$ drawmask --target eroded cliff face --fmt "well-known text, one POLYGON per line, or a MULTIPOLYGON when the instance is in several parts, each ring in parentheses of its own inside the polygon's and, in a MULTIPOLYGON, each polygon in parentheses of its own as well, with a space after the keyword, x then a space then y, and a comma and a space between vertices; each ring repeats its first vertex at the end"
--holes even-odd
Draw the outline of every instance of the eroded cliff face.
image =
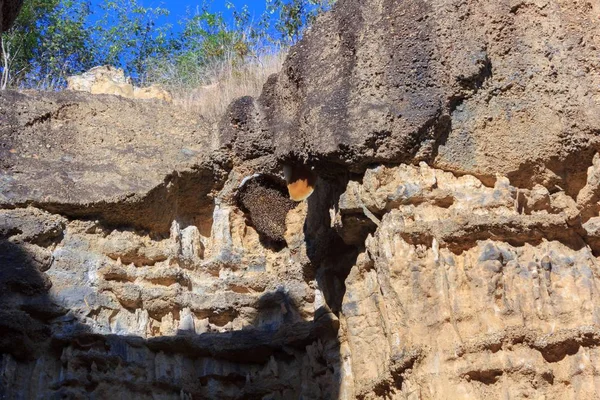
MULTIPOLYGON (((593 219, 582 225, 578 204, 563 191, 552 193, 540 186, 530 190, 513 187, 506 178, 498 178, 494 187, 488 187, 472 175, 457 176, 423 164, 368 168, 361 181, 349 180, 339 197, 339 185, 320 180, 314 196, 287 213, 284 248, 274 248, 262 241, 232 196, 244 179, 234 170, 215 201, 210 236, 204 236, 195 225, 184 226, 174 221, 168 234, 160 235, 128 228, 106 228, 101 221, 66 218, 31 207, 2 210, 2 243, 2 395, 6 398, 102 398, 108 396, 146 398, 472 398, 495 397, 595 398, 598 393, 595 361, 599 339, 598 260, 593 219)), ((593 178, 586 188, 598 187, 593 178)))
POLYGON ((511 398, 592 399, 599 398, 600 288, 600 189, 598 52, 600 4, 595 1, 502 1, 491 3, 441 1, 365 2, 339 1, 292 50, 282 72, 269 80, 260 99, 244 98, 232 104, 217 130, 162 103, 76 93, 1 93, 0 104, 0 398, 305 399, 450 399, 511 398), (318 176, 313 195, 299 204, 287 200, 282 165, 307 164, 318 176))
POLYGON ((473 176, 456 176, 421 164, 420 166, 380 167, 368 170, 361 185, 351 182, 339 210, 339 229, 344 229, 344 219, 353 217, 358 205, 364 205, 383 218, 374 221, 377 230, 367 238, 365 247, 347 279, 341 320, 348 346, 347 355, 354 373, 354 393, 364 398, 376 398, 387 393, 393 398, 540 398, 594 398, 598 393, 595 363, 598 340, 598 261, 582 234, 576 202, 561 191, 551 194, 542 187, 526 190, 514 188, 506 178, 498 178, 494 187, 486 187, 473 176))
POLYGON ((293 156, 339 164, 360 173, 371 163, 426 161, 442 169, 471 174, 492 185, 498 172, 522 187, 530 188, 537 183, 550 187, 556 183, 574 195, 585 184, 585 170, 590 164, 598 144, 598 83, 600 79, 597 54, 600 2, 506 0, 490 2, 436 0, 382 1, 341 1, 333 11, 322 16, 301 42, 291 50, 280 74, 271 78, 257 100, 245 98, 233 103, 223 124, 221 139, 245 159, 273 153, 283 158, 293 156))

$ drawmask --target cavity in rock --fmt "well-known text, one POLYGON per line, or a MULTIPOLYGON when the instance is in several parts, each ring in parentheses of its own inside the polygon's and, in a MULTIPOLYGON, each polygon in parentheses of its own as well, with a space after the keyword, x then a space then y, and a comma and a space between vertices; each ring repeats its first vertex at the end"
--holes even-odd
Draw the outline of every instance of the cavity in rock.
POLYGON ((259 234, 261 239, 272 245, 279 247, 285 245, 286 217, 288 212, 295 207, 297 203, 289 199, 285 184, 267 176, 259 176, 249 180, 239 189, 238 196, 238 204, 259 234))

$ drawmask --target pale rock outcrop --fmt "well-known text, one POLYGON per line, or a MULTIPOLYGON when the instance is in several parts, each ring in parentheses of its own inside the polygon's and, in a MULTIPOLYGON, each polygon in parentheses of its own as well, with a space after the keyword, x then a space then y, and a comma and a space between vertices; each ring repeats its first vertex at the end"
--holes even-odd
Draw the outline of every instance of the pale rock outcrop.
POLYGON ((137 99, 156 99, 168 102, 172 102, 172 97, 169 92, 159 86, 153 85, 149 87, 141 88, 137 87, 132 84, 131 78, 126 77, 123 70, 109 66, 99 66, 91 69, 80 75, 71 76, 67 78, 67 89, 71 90, 88 92, 94 94, 103 94, 116 95, 128 98, 137 99))
POLYGON ((96 397, 118 392, 141 398, 156 396, 179 398, 181 392, 193 398, 238 398, 245 395, 341 399, 530 397, 592 399, 598 396, 594 363, 600 338, 597 243, 589 238, 594 217, 582 224, 577 203, 564 192, 549 193, 541 188, 519 189, 499 175, 493 188, 470 175, 456 176, 423 163, 418 165, 380 166, 368 169, 360 181, 348 180, 336 204, 321 202, 336 185, 319 180, 314 196, 287 212, 284 248, 266 247, 236 202, 235 190, 244 179, 234 171, 215 201, 210 234, 204 237, 196 227, 173 222, 169 235, 148 234, 142 231, 104 228, 100 222, 63 218, 34 208, 2 210, 3 281, 3 318, 0 328, 9 342, 23 343, 17 349, 3 341, 2 371, 7 394, 78 396, 93 382, 96 397), (325 250, 311 240, 315 226, 311 214, 319 209, 332 218, 320 218, 319 239, 328 243, 325 250), (62 363, 44 350, 45 342, 61 349, 62 363), (347 248, 326 237, 338 234, 353 245, 347 248), (33 269, 14 269, 15 262, 33 269))
MULTIPOLYGON (((590 364, 596 356, 599 335, 598 260, 583 239, 579 224, 569 225, 567 216, 577 208, 573 200, 567 209, 553 201, 559 193, 550 196, 546 209, 526 212, 517 208, 517 190, 504 179, 498 179, 494 188, 486 187, 474 177, 459 176, 422 165, 369 169, 358 190, 360 200, 375 213, 384 213, 380 225, 367 237, 365 248, 347 278, 341 320, 349 345, 354 395, 363 398, 376 398, 384 392, 391 398, 522 398, 540 396, 547 399, 581 398, 592 399, 598 395, 597 374, 590 364), (558 390, 557 385, 573 385, 571 390, 558 390)), ((523 193, 527 200, 539 199, 540 188, 523 193)), ((357 209, 340 207, 342 230, 345 214, 357 209)), ((356 185, 348 184, 351 190, 356 191, 356 185)))

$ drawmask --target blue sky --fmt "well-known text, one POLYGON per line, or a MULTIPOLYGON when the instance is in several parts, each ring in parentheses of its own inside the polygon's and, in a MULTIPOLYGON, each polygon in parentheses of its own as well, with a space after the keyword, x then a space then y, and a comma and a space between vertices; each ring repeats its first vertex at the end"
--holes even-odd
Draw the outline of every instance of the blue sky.
MULTIPOLYGON (((149 0, 140 0, 140 3, 147 7, 160 7, 168 9, 171 12, 168 20, 176 29, 178 24, 177 23, 180 17, 184 16, 188 8, 193 11, 197 7, 201 7, 203 3, 202 0, 198 1, 185 0, 175 1, 149 0)), ((265 9, 265 0, 229 0, 237 9, 241 10, 244 5, 248 5, 251 14, 255 20, 258 20, 265 9)), ((222 0, 209 1, 211 11, 216 12, 222 12, 227 21, 231 20, 231 11, 226 8, 228 1, 222 0)))
MULTIPOLYGON (((184 15, 187 7, 193 9, 202 5, 202 1, 174 1, 164 2, 153 0, 153 1, 144 1, 144 5, 147 2, 148 5, 159 5, 170 10, 172 17, 184 15)), ((229 2, 235 5, 236 8, 241 9, 244 5, 248 5, 251 11, 257 18, 265 9, 265 0, 230 0, 229 2)), ((224 12, 224 14, 228 14, 227 10, 225 6, 227 2, 222 0, 215 0, 211 2, 211 10, 224 12)))
MULTIPOLYGON (((145 7, 159 7, 164 8, 170 11, 170 15, 166 21, 161 19, 156 22, 160 23, 170 23, 176 31, 179 27, 178 21, 181 17, 185 16, 187 8, 193 12, 198 7, 202 8, 203 0, 182 0, 178 1, 156 0, 138 0, 138 3, 145 7)), ((227 9, 226 4, 230 3, 234 5, 236 9, 241 10, 244 5, 248 5, 251 16, 251 20, 259 20, 266 7, 266 0, 206 0, 206 3, 209 4, 211 12, 221 12, 228 23, 233 21, 232 10, 227 9)), ((99 5, 104 0, 90 0, 93 6, 99 5)), ((90 20, 94 21, 97 17, 93 15, 90 20)))

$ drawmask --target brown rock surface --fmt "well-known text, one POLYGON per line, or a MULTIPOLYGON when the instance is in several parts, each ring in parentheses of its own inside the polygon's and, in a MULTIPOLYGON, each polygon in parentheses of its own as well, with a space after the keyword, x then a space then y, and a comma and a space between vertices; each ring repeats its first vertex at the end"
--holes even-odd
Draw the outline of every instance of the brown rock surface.
POLYGON ((13 24, 23 4, 23 0, 0 0, 0 33, 7 31, 13 24))
POLYGON ((191 223, 201 215, 210 217, 213 202, 207 196, 219 183, 214 162, 208 163, 211 148, 215 148, 209 127, 200 118, 176 112, 172 109, 159 103, 139 102, 112 96, 94 96, 82 93, 19 93, 8 91, 0 95, 0 163, 0 205, 11 207, 32 204, 51 211, 81 217, 97 218, 109 224, 127 225, 164 232, 168 232, 171 222, 177 216, 191 223))
POLYGON ((600 45, 599 2, 559 1, 502 1, 482 3, 463 1, 339 1, 331 13, 324 14, 300 43, 291 50, 281 73, 271 78, 260 98, 254 101, 243 99, 231 105, 228 115, 222 122, 225 140, 247 158, 274 151, 281 159, 296 156, 321 161, 325 159, 359 171, 372 162, 410 162, 415 159, 428 161, 441 168, 477 176, 492 185, 497 172, 505 175, 520 186, 530 188, 537 182, 549 187, 557 184, 573 195, 585 184, 585 172, 598 148, 598 127, 600 123, 600 80, 597 50, 600 45))
POLYGON ((281 399, 472 399, 493 398, 586 399, 599 398, 598 346, 600 342, 600 215, 598 90, 599 3, 570 0, 501 1, 497 2, 340 0, 292 50, 282 72, 269 80, 260 99, 242 98, 231 105, 217 132, 198 117, 184 114, 165 104, 83 93, 0 93, 0 398, 281 399), (282 165, 305 162, 317 175, 312 196, 293 205, 286 194, 282 165))

